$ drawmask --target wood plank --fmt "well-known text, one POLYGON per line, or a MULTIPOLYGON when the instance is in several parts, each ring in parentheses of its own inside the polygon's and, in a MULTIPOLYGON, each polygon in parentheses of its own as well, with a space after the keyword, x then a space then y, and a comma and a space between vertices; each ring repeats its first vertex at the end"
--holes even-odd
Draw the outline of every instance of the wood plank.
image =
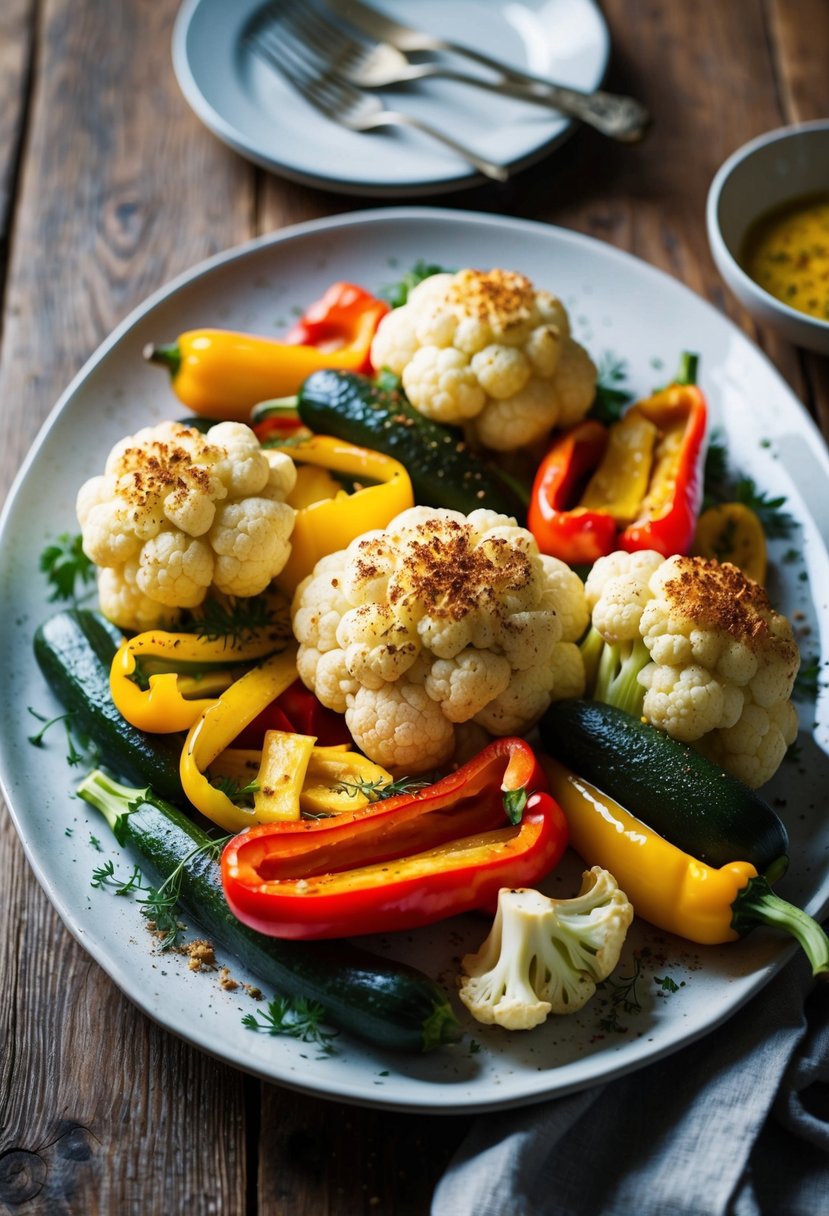
POLYGON ((29 97, 29 81, 35 12, 35 0, 6 0, 0 12, 0 283, 5 265, 5 250, 10 224, 10 213, 19 161, 22 151, 22 139, 25 115, 29 97))
POLYGON ((324 1102, 263 1084, 260 1166, 260 1210, 268 1216, 353 1216, 422 1216, 428 1212, 434 1187, 472 1121, 464 1116, 435 1116, 363 1109, 334 1102, 324 1102))
MULTIPOLYGON (((4 489, 59 391, 113 326, 142 298, 188 265, 250 236, 253 171, 203 130, 180 96, 168 58, 176 0, 111 6, 47 0, 40 15, 35 75, 8 274, 0 380, 5 425, 0 470, 4 489)), ((14 928, 0 941, 0 1035, 0 1208, 20 1213, 246 1210, 245 1079, 161 1031, 129 1004, 63 929, 29 871, 6 817, 0 829, 1 922, 14 928)))

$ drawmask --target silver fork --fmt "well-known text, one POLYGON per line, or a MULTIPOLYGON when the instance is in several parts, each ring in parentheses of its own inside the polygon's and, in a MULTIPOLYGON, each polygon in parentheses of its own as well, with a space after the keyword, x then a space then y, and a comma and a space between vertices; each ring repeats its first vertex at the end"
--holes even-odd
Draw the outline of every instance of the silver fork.
POLYGON ((416 129, 445 145, 489 179, 504 183, 510 176, 507 168, 484 158, 446 133, 409 114, 387 109, 379 97, 363 92, 339 74, 334 64, 305 42, 300 31, 287 16, 292 10, 291 4, 275 4, 268 7, 246 36, 246 45, 279 71, 307 100, 328 118, 354 131, 367 132, 390 126, 402 126, 416 129))
POLYGON ((560 114, 574 118, 621 142, 637 142, 650 126, 650 116, 644 106, 635 99, 599 90, 590 93, 525 75, 470 50, 403 27, 356 0, 327 0, 336 16, 360 29, 361 37, 352 36, 339 21, 332 21, 319 8, 297 0, 283 0, 270 6, 270 11, 288 25, 342 76, 358 87, 373 89, 437 77, 499 93, 554 109, 560 114), (462 72, 443 62, 412 62, 400 47, 407 45, 406 33, 412 50, 441 49, 470 56, 497 75, 488 77, 462 72), (381 39, 393 36, 398 39, 397 44, 381 39))

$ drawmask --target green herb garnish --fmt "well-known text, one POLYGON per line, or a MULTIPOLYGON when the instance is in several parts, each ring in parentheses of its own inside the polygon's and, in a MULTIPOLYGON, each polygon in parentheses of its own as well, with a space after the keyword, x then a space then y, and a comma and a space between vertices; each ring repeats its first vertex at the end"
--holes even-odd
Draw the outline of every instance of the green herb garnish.
POLYGON ((634 394, 626 385, 628 370, 626 361, 617 357, 611 352, 605 352, 600 358, 597 370, 596 394, 588 416, 608 426, 620 419, 626 406, 633 400, 634 394))
POLYGON ((409 778, 401 778, 395 781, 385 782, 381 779, 375 780, 359 780, 352 782, 344 781, 339 783, 334 788, 336 792, 342 792, 354 797, 362 795, 371 803, 388 799, 403 794, 415 793, 422 789, 427 788, 430 783, 425 781, 416 781, 409 778))
POLYGON ((338 1032, 325 1027, 326 1010, 317 1002, 300 997, 293 999, 277 996, 268 1003, 266 1010, 245 1014, 241 1022, 246 1028, 274 1036, 286 1036, 316 1045, 328 1056, 336 1053, 332 1042, 338 1032))
POLYGON ((47 546, 40 555, 39 568, 45 574, 52 589, 49 602, 61 600, 77 601, 76 584, 80 584, 81 591, 95 580, 95 566, 83 551, 81 534, 63 533, 52 543, 47 546))

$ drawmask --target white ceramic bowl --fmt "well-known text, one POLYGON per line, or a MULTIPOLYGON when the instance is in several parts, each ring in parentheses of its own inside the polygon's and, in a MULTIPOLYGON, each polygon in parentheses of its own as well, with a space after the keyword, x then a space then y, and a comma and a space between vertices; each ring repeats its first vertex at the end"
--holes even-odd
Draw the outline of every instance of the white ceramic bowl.
POLYGON ((742 268, 738 261, 747 232, 753 222, 772 208, 803 196, 829 191, 829 118, 774 130, 757 138, 734 152, 715 175, 708 194, 706 217, 709 242, 716 265, 733 293, 758 322, 772 326, 791 343, 829 355, 829 323, 795 310, 777 299, 754 282, 742 268))

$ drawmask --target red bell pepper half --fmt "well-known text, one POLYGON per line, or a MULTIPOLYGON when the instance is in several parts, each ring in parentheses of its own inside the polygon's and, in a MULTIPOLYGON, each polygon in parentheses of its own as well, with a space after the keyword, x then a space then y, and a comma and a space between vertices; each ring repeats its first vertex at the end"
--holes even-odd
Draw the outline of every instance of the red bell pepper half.
POLYGON ((675 382, 632 406, 620 421, 607 428, 595 420, 585 420, 562 434, 543 458, 535 477, 527 521, 541 551, 573 565, 588 565, 617 549, 632 551, 652 549, 666 556, 690 552, 701 502, 707 411, 704 396, 695 384, 696 356, 685 354, 675 382))
POLYGON ((546 779, 530 746, 520 737, 495 740, 467 764, 425 789, 392 797, 326 820, 304 820, 256 826, 241 833, 226 846, 220 867, 227 904, 242 922, 267 935, 295 939, 332 938, 415 928, 477 908, 494 906, 500 887, 533 885, 553 869, 564 852, 569 834, 564 814, 547 790, 546 779))

